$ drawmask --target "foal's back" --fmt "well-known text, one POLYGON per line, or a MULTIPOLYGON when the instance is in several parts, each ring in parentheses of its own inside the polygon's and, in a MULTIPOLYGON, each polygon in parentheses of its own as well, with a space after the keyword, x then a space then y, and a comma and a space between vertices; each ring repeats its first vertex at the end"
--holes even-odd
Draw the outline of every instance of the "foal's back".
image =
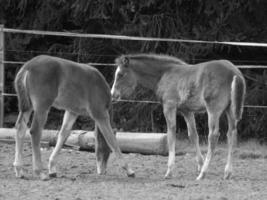
POLYGON ((194 65, 174 65, 164 74, 159 82, 157 90, 157 93, 163 100, 176 102, 178 107, 181 111, 189 111, 202 112, 206 110, 206 106, 208 101, 213 101, 218 103, 218 101, 223 102, 224 106, 229 103, 231 87, 232 82, 235 75, 244 83, 244 79, 240 71, 230 62, 226 60, 218 60, 214 61, 206 62, 194 65))
POLYGON ((27 87, 28 87, 33 107, 42 107, 46 109, 52 105, 58 108, 70 111, 79 114, 98 114, 94 112, 102 106, 104 110, 110 105, 111 100, 109 87, 104 78, 98 70, 86 64, 81 64, 60 58, 42 55, 34 58, 25 64, 22 70, 27 70, 27 87))

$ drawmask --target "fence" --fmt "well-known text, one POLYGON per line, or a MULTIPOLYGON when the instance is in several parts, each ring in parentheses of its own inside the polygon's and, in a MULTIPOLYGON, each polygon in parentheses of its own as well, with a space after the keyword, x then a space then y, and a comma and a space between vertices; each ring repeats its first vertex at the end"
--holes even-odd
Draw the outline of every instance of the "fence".
MULTIPOLYGON (((88 34, 65 32, 55 32, 47 31, 29 30, 25 30, 5 28, 3 25, 0 25, 0 127, 3 127, 4 117, 4 96, 12 96, 16 97, 16 94, 5 93, 4 84, 4 64, 18 64, 22 65, 25 62, 11 61, 6 61, 4 58, 5 49, 4 46, 4 34, 7 33, 33 34, 38 35, 44 35, 64 37, 93 38, 123 40, 149 41, 173 42, 188 43, 199 43, 216 44, 231 45, 242 46, 263 47, 267 47, 267 43, 240 42, 215 41, 193 40, 184 39, 164 38, 141 37, 133 36, 115 35, 93 34, 88 34)), ((267 69, 267 66, 257 65, 239 65, 238 68, 243 69, 267 69)), ((160 103, 156 101, 150 101, 128 100, 120 100, 121 102, 140 103, 160 103)), ((95 65, 114 66, 114 63, 89 63, 87 64, 95 65)), ((250 108, 267 108, 267 106, 253 105, 245 105, 245 107, 250 108)))
POLYGON ((4 113, 4 94, 3 96, 4 88, 4 30, 4 26, 2 25, 0 25, 0 127, 3 127, 4 113))

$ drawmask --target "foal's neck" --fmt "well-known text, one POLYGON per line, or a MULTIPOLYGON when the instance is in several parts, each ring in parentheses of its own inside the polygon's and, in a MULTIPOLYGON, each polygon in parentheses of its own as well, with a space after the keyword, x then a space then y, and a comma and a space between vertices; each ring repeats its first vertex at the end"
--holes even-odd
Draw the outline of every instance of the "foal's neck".
POLYGON ((138 83, 144 87, 150 89, 154 91, 156 91, 157 86, 162 76, 169 68, 162 68, 161 66, 157 66, 155 63, 148 63, 136 62, 133 68, 133 70, 136 75, 138 83))
POLYGON ((138 83, 144 87, 152 90, 155 91, 155 89, 156 89, 161 76, 159 77, 155 76, 151 76, 142 74, 140 75, 141 74, 137 75, 137 77, 138 83))

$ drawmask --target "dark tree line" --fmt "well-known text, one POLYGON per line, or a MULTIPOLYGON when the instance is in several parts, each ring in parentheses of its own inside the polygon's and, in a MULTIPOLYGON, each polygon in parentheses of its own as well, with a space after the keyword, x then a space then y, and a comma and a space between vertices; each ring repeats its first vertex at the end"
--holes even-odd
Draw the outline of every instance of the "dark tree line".
MULTIPOLYGON (((167 1, 155 0, 55 0, 0 0, 0 23, 9 28, 75 32, 84 33, 118 34, 136 36, 174 38, 202 40, 261 42, 267 42, 267 2, 263 0, 234 0, 230 1, 224 0, 171 0, 167 1)), ((227 59, 238 65, 267 65, 267 48, 259 47, 247 47, 212 44, 201 44, 165 42, 152 42, 83 38, 73 38, 35 35, 6 33, 5 38, 5 59, 15 61, 25 61, 39 54, 48 54, 66 58, 81 62, 101 62, 112 63, 118 55, 126 53, 155 52, 176 56, 192 64, 214 59, 227 59)), ((113 117, 117 128, 129 131, 159 132, 166 131, 165 121, 162 112, 161 106, 156 104, 145 104, 115 103, 113 117)), ((267 140, 267 109, 251 108, 245 108, 243 118, 239 125, 240 137, 245 138, 256 137, 262 141, 267 140)), ((267 105, 267 69, 246 69, 242 70, 247 80, 247 89, 246 104, 253 105, 267 105)), ((5 81, 5 92, 13 93, 13 78, 20 66, 6 64, 5 81)), ((16 99, 6 96, 5 103, 5 112, 7 116, 17 111, 16 99)), ((141 88, 130 98, 135 99, 156 100, 152 93, 141 88)), ((207 117, 200 114, 197 118, 197 124, 200 135, 207 135, 207 117)), ((54 110, 53 114, 49 116, 48 128, 58 128, 60 122, 58 117, 63 113, 54 110)), ((114 68, 103 66, 98 68, 104 75, 110 84, 113 79, 114 68)), ((93 125, 91 121, 81 117, 76 124, 74 128, 91 129, 93 125)), ((185 126, 183 119, 178 116, 178 131, 185 132, 185 126)), ((223 116, 222 123, 222 132, 226 131, 227 125, 223 116)), ((13 126, 13 124, 6 120, 6 126, 13 126)))

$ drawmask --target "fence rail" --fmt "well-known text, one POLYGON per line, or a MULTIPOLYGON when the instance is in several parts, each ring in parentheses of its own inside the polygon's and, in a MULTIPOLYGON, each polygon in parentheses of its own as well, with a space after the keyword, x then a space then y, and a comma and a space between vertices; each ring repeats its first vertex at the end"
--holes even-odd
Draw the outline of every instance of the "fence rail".
POLYGON ((4 31, 4 26, 0 24, 0 127, 3 127, 4 113, 4 95, 3 97, 2 92, 4 92, 4 62, 3 64, 4 58, 4 34, 3 29, 4 31))
MULTIPOLYGON (((115 100, 114 99, 113 104, 121 102, 128 103, 138 103, 153 104, 161 104, 161 102, 159 101, 143 100, 139 100, 125 99, 121 99, 119 100, 115 100)), ((245 108, 267 108, 267 106, 253 105, 244 105, 245 108)), ((2 93, 3 96, 13 97, 17 97, 17 95, 12 93, 2 93)))
POLYGON ((46 31, 36 30, 29 30, 17 29, 5 28, 2 30, 6 33, 17 33, 24 34, 45 35, 53 36, 72 37, 90 38, 107 39, 126 40, 143 41, 170 42, 189 43, 193 43, 220 44, 226 45, 243 46, 263 47, 267 47, 267 43, 244 42, 239 42, 221 41, 217 41, 197 40, 186 39, 166 38, 146 37, 132 36, 120 35, 100 34, 87 34, 83 33, 65 32, 46 31))

